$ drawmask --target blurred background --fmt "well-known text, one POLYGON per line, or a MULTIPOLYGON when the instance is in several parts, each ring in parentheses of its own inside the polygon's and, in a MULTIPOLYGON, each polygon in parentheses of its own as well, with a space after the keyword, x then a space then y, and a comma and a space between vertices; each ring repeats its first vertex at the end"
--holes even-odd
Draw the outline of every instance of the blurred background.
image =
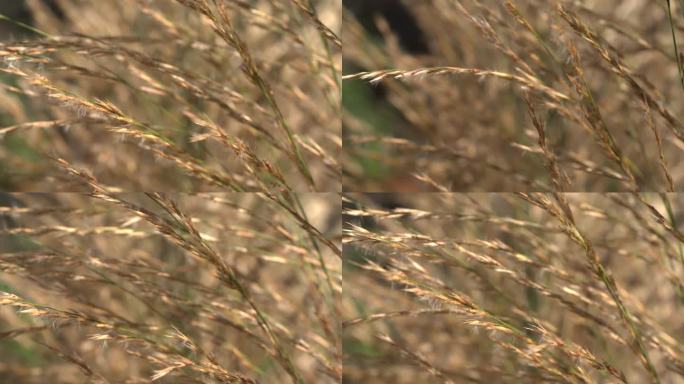
MULTIPOLYGON (((58 17, 63 17, 64 15, 56 0, 13 0, 0 3, 0 13, 10 19, 30 26, 35 23, 34 16, 30 10, 29 3, 45 8, 58 17)), ((25 37, 31 33, 28 30, 19 26, 14 23, 7 20, 0 20, 0 39, 5 40, 13 40, 25 37)))
MULTIPOLYGON (((518 74, 522 68, 545 85, 566 94, 571 100, 555 105, 532 92, 532 103, 545 127, 549 148, 557 155, 561 170, 569 176, 571 191, 619 191, 631 188, 591 128, 571 77, 561 63, 569 62, 569 43, 577 46, 584 80, 606 124, 642 190, 668 190, 668 183, 659 163, 661 150, 676 189, 684 181, 683 142, 674 133, 681 128, 682 92, 674 51, 666 3, 640 0, 561 2, 599 37, 599 42, 624 63, 633 79, 678 121, 673 126, 653 107, 646 109, 638 92, 630 90, 629 82, 619 76, 591 45, 578 36, 550 3, 536 0, 513 1, 519 15, 535 32, 528 31, 503 3, 491 4, 475 0, 431 0, 420 2, 393 0, 360 1, 344 0, 344 74, 389 69, 409 70, 424 67, 451 66, 518 74), (651 117, 661 136, 661 149, 650 127, 651 117)), ((365 80, 345 80, 343 93, 344 181, 345 191, 502 191, 550 189, 551 180, 543 157, 538 149, 536 132, 523 98, 530 90, 514 82, 470 75, 420 76, 400 81, 388 79, 372 84, 365 80)), ((678 36, 684 27, 682 2, 673 2, 673 22, 678 36)))
MULTIPOLYGON (((625 373, 626 382, 651 382, 648 373, 625 341, 630 337, 600 279, 591 272, 584 249, 564 233, 555 217, 513 193, 373 194, 345 193, 343 331, 345 359, 343 383, 577 383, 582 382, 619 383, 598 365, 589 365, 585 359, 567 355, 567 345, 588 350, 599 360, 625 373), (565 343, 558 345, 551 338, 534 334, 531 318, 565 343), (462 298, 491 316, 480 316, 459 304, 462 298), (529 339, 505 331, 508 323, 523 332, 529 339), (585 371, 587 381, 580 380, 572 374, 575 368, 585 371), (498 328, 491 318, 504 319, 498 328), (544 368, 557 369, 556 376, 544 368)), ((678 366, 684 357, 681 345, 684 329, 682 318, 684 265, 679 237, 684 224, 684 194, 620 194, 573 193, 565 195, 579 231, 591 242, 604 268, 614 277, 620 292, 643 337, 662 383, 681 384, 684 373, 678 366), (652 212, 659 212, 665 225, 659 224, 652 212)))
MULTIPOLYGON (((219 383, 224 381, 190 368, 204 360, 205 353, 213 355, 215 363, 232 373, 246 376, 263 383, 282 383, 287 375, 274 358, 250 308, 236 292, 219 279, 215 266, 161 233, 151 224, 124 207, 75 193, 0 194, 0 383, 69 383, 89 382, 108 383, 148 383, 158 370, 181 360, 188 368, 176 370, 154 382, 171 383, 219 383), (14 294, 35 305, 61 311, 59 315, 27 311, 3 303, 4 294, 14 294), (189 337, 202 351, 191 352, 183 343, 168 338, 176 330, 189 337), (84 315, 88 319, 69 317, 68 313, 84 315)), ((322 243, 316 252, 310 246, 311 238, 288 213, 272 201, 251 193, 167 194, 194 223, 205 241, 238 275, 256 304, 277 327, 275 332, 306 383, 336 383, 341 375, 337 307, 341 290, 341 259, 322 243), (330 275, 330 289, 321 282, 330 275), (324 274, 319 260, 326 262, 327 270, 324 274)), ((313 193, 297 195, 308 223, 339 247, 341 234, 339 195, 313 193)), ((116 196, 160 218, 170 219, 170 215, 143 193, 123 193, 116 196)))
MULTIPOLYGON (((205 177, 210 174, 224 178, 234 177, 247 190, 259 189, 257 178, 273 189, 283 188, 263 167, 281 173, 290 189, 305 191, 341 191, 339 156, 341 149, 341 125, 338 118, 340 91, 337 75, 341 69, 341 52, 327 43, 312 24, 293 4, 274 4, 266 1, 252 2, 248 8, 227 4, 243 40, 249 47, 275 97, 276 102, 300 152, 301 163, 291 151, 284 128, 259 89, 240 70, 241 58, 202 19, 175 2, 41 0, 4 1, 0 6, 0 38, 4 43, 0 76, 0 159, 5 165, 0 170, 0 188, 7 190, 68 191, 76 188, 49 157, 61 157, 80 168, 88 169, 106 184, 126 190, 165 189, 180 191, 222 190, 205 177), (128 132, 129 125, 101 118, 97 111, 77 105, 83 101, 103 100, 113 104, 145 132, 128 132), (206 132, 217 126, 229 134, 233 147, 206 132), (48 92, 38 76, 44 76, 48 83, 77 100, 66 100, 54 90, 48 92), (38 38, 62 36, 61 42, 41 44, 38 38), (313 181, 300 170, 295 161, 308 167, 313 181), (245 163, 252 160, 251 171, 245 163)), ((339 32, 341 6, 325 0, 311 3, 322 23, 339 32)))

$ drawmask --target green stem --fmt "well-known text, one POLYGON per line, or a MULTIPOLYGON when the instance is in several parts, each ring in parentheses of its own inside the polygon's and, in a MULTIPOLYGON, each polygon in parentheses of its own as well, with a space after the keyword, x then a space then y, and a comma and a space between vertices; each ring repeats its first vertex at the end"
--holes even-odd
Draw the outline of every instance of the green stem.
POLYGON ((0 14, 0 20, 6 21, 10 23, 40 35, 47 38, 51 38, 53 36, 41 30, 29 25, 19 21, 13 19, 1 13, 0 14))

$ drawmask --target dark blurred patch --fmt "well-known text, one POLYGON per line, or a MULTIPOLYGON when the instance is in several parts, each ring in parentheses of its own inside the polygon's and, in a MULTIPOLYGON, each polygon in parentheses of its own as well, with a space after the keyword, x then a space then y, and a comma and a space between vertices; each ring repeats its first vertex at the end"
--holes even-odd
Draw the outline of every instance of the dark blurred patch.
MULTIPOLYGON (((366 193, 362 195, 372 204, 372 208, 390 211, 394 210, 394 209, 406 207, 404 203, 400 201, 400 197, 395 193, 366 193)), ((371 217, 361 217, 357 216, 343 215, 343 223, 347 223, 362 227, 371 230, 381 226, 375 218, 371 217)), ((350 199, 353 201, 343 201, 343 210, 355 210, 367 208, 359 205, 357 201, 357 197, 351 194, 350 199)))
POLYGON ((374 21, 376 17, 380 16, 386 19, 392 30, 398 37, 402 47, 409 52, 415 54, 424 54, 429 53, 429 48, 426 42, 425 35, 418 25, 415 17, 404 5, 400 0, 343 0, 343 6, 349 10, 370 33, 377 36, 381 36, 380 32, 376 26, 374 21))
MULTIPOLYGON (((24 206, 16 197, 11 194, 3 192, 0 192, 0 207, 11 207, 24 206)), ((15 228, 16 224, 11 214, 7 213, 0 213, 0 229, 15 228)))
MULTIPOLYGON (((404 4, 401 0, 343 0, 343 5, 359 22, 371 36, 381 41, 383 37, 376 24, 378 17, 386 20, 391 30, 396 36, 403 50, 409 54, 416 55, 430 54, 425 34, 419 25, 416 17, 404 4)), ((343 104, 346 111, 367 123, 374 130, 369 134, 381 136, 411 137, 415 131, 404 117, 402 112, 393 105, 387 101, 387 88, 382 84, 371 85, 365 81, 346 81, 343 90, 343 104)), ((355 159, 363 169, 366 176, 375 179, 384 179, 395 173, 380 162, 368 157, 362 157, 355 159)), ((370 70, 345 57, 343 61, 343 72, 347 74, 370 70)), ((384 150, 376 144, 369 144, 363 148, 367 151, 375 151, 380 155, 384 150)), ((347 128, 343 126, 343 136, 346 136, 347 128)), ((363 225, 375 225, 364 221, 363 225)), ((396 181, 403 185, 407 183, 401 181, 396 181)))
MULTIPOLYGON (((0 0, 0 14, 1 14, 17 22, 26 24, 33 25, 33 19, 29 8, 24 0, 0 0)), ((23 37, 31 34, 31 32, 9 21, 4 20, 0 20, 0 39, 6 39, 12 37, 23 37)), ((65 17, 64 13, 55 0, 42 0, 49 10, 61 20, 65 17)))
MULTIPOLYGON (((397 36, 402 47, 406 52, 416 55, 429 54, 429 47, 424 33, 420 27, 416 18, 401 0, 343 0, 343 6, 352 13, 366 30, 372 35, 382 40, 382 36, 375 23, 378 17, 384 18, 397 36)), ((398 129, 399 125, 395 120, 403 120, 401 112, 396 110, 386 102, 386 88, 382 83, 371 86, 366 82, 358 81, 354 91, 351 82, 346 82, 343 93, 343 103, 348 110, 354 100, 359 104, 367 106, 373 104, 372 111, 372 117, 366 116, 358 111, 350 111, 365 120, 379 120, 380 111, 385 111, 387 116, 392 116, 392 118, 380 118, 384 122, 370 121, 372 125, 385 132, 389 126, 393 130, 398 129)), ((343 73, 353 73, 369 70, 350 60, 343 59, 343 73)))
POLYGON ((60 19, 64 19, 65 15, 63 11, 59 6, 56 1, 57 0, 43 0, 43 1, 56 16, 60 19))

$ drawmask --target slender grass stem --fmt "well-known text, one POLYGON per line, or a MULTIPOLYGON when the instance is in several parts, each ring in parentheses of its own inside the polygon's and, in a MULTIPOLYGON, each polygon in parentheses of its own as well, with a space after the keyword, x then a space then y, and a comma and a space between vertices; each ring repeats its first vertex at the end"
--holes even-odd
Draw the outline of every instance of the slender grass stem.
POLYGON ((671 0, 667 0, 667 5, 668 19, 671 31, 674 49, 679 75, 682 88, 684 91, 684 69, 682 66, 682 61, 679 52, 676 34, 674 22, 672 13, 671 4, 671 0))

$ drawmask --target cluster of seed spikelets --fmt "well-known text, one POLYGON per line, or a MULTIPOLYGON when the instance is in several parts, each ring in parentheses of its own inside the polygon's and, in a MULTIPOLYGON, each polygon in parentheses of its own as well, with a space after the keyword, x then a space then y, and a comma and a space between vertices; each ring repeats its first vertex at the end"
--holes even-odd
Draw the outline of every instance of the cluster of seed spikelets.
POLYGON ((681 242, 684 237, 676 226, 684 200, 656 194, 636 195, 540 194, 452 194, 418 198, 406 194, 394 197, 403 207, 389 210, 375 206, 379 202, 362 195, 348 195, 344 212, 349 223, 344 230, 345 260, 349 260, 345 281, 343 334, 347 344, 365 345, 365 353, 360 349, 346 350, 345 373, 353 380, 370 383, 391 380, 407 383, 431 379, 440 382, 561 382, 566 383, 633 382, 676 383, 684 377, 684 353, 677 335, 681 326, 678 315, 683 297, 681 273, 684 269, 681 242), (373 363, 397 369, 372 370, 373 363))
POLYGON ((341 43, 334 30, 339 29, 339 5, 329 1, 107 0, 55 0, 64 15, 53 14, 42 1, 28 0, 36 26, 9 20, 32 32, 28 37, 0 42, 0 118, 0 181, 3 191, 87 191, 87 193, 0 194, 0 380, 27 383, 61 382, 132 383, 333 383, 342 380, 340 324, 341 264, 339 201, 334 194, 300 192, 340 190, 341 165, 336 160, 341 147, 339 116, 341 43))
POLYGON ((80 174, 91 188, 90 197, 66 194, 48 195, 14 195, 21 206, 1 208, 6 227, 0 234, 3 246, 0 265, 4 293, 0 296, 2 340, 16 339, 41 361, 35 368, 9 351, 0 367, 4 377, 13 377, 22 382, 37 382, 53 371, 59 374, 56 382, 73 382, 84 374, 94 382, 209 382, 226 383, 337 382, 341 377, 338 298, 342 287, 338 224, 322 224, 336 216, 334 195, 277 196, 220 193, 172 196, 136 193, 114 194, 80 171, 69 169, 75 174, 80 174), (316 213, 317 217, 309 216, 317 205, 331 210, 316 213))
POLYGON ((478 0, 435 0, 407 3, 425 36, 428 53, 413 54, 406 51, 390 26, 382 19, 377 21, 384 45, 376 43, 352 16, 344 20, 345 66, 362 72, 350 72, 342 77, 348 82, 364 82, 385 88, 386 101, 393 109, 390 128, 364 116, 362 111, 346 109, 342 115, 347 142, 344 155, 345 183, 352 190, 394 190, 393 179, 418 179, 403 184, 407 192, 418 189, 445 191, 483 190, 490 191, 544 190, 595 191, 674 190, 684 176, 679 166, 684 139, 684 124, 680 121, 681 105, 677 104, 682 91, 677 69, 683 67, 672 51, 673 38, 682 26, 681 18, 670 18, 674 34, 668 31, 668 2, 630 1, 628 5, 620 1, 586 3, 569 1, 509 0, 492 4, 478 0), (379 163, 388 174, 383 177, 374 176, 367 163, 379 163), (531 114, 520 110, 526 99, 531 114), (559 176, 570 176, 559 186, 559 176), (543 166, 545 158, 553 169, 543 166))
POLYGON ((68 183, 51 163, 50 157, 63 157, 78 165, 88 166, 102 182, 127 189, 148 190, 161 186, 183 190, 279 191, 339 190, 341 169, 336 159, 341 147, 338 117, 340 90, 340 43, 335 33, 323 24, 318 15, 323 12, 329 22, 338 23, 338 6, 329 1, 314 8, 309 1, 258 2, 202 0, 154 1, 135 0, 78 2, 59 0, 65 16, 63 21, 41 9, 40 2, 28 1, 35 11, 38 37, 0 43, 1 72, 10 80, 2 83, 0 97, 7 102, 11 120, 1 121, 0 135, 23 141, 40 161, 17 154, 9 144, 1 146, 0 159, 9 166, 3 173, 7 189, 38 189, 35 184, 47 178, 68 183))

